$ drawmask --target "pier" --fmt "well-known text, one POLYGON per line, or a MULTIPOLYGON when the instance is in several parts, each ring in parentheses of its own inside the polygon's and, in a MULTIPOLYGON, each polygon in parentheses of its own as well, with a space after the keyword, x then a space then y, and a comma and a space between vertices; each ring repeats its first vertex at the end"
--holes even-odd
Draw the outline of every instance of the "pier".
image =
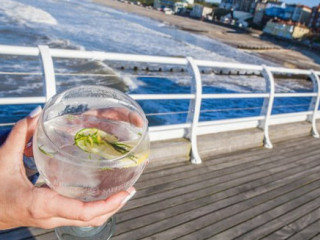
MULTIPOLYGON (((18 56, 39 57, 43 76, 44 96, 12 98, 0 98, 0 105, 43 103, 56 92, 54 62, 56 58, 69 59, 91 59, 114 62, 142 63, 151 70, 151 64, 158 64, 163 68, 179 67, 185 69, 190 76, 191 93, 134 94, 130 96, 137 100, 189 100, 186 123, 155 126, 150 127, 151 151, 150 163, 136 184, 137 194, 116 216, 116 230, 112 239, 116 240, 153 239, 215 239, 219 240, 240 239, 268 239, 272 240, 283 239, 320 240, 320 151, 319 146, 320 116, 319 112, 320 90, 320 71, 293 69, 254 65, 196 60, 192 58, 177 58, 54 49, 42 45, 37 48, 0 46, 0 54, 18 56), (210 68, 221 71, 246 71, 257 72, 265 84, 265 91, 249 93, 202 93, 202 77, 201 68, 210 68), (202 99, 238 99, 242 101, 260 97, 264 101, 257 116, 241 117, 230 119, 200 121, 202 99), (275 78, 277 74, 305 77, 312 88, 307 92, 275 92, 275 78), (298 111, 282 114, 272 114, 274 99, 287 97, 308 98, 307 111, 298 111)), ((0 232, 0 240, 37 239, 41 240, 56 239, 54 231, 34 228, 18 228, 0 232)), ((2 72, 0 74, 19 74, 2 72)))
MULTIPOLYGON (((116 216, 117 224, 113 240, 131 239, 218 239, 266 239, 315 240, 320 239, 320 175, 319 140, 308 136, 293 139, 275 144, 272 150, 258 147, 206 158, 201 165, 194 165, 187 162, 171 163, 156 167, 148 167, 136 184, 137 194, 116 216)), ((40 240, 56 239, 54 231, 31 228, 21 228, 1 232, 0 239, 9 240, 35 239, 40 240)))

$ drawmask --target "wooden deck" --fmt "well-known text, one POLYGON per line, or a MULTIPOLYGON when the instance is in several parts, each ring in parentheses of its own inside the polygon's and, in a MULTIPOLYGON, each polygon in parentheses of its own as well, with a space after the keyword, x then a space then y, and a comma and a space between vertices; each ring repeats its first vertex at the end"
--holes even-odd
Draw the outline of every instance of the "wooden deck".
MULTIPOLYGON (((156 239, 188 239, 192 240, 205 239, 216 239, 220 240, 237 239, 261 239, 320 240, 320 140, 309 137, 305 137, 277 144, 270 150, 260 148, 223 155, 214 158, 208 159, 201 165, 181 164, 173 164, 159 168, 147 169, 136 184, 138 191, 136 195, 117 216, 117 228, 113 240, 156 239)), ((8 240, 13 239, 56 239, 53 231, 37 229, 20 228, 15 230, 5 231, 0 234, 0 239, 8 240)))

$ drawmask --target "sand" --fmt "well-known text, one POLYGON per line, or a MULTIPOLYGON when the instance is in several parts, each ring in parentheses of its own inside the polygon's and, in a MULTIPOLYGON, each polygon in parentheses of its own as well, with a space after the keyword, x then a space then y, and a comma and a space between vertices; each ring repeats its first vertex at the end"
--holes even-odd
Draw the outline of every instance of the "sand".
POLYGON ((133 5, 114 0, 92 0, 95 2, 119 10, 144 16, 164 23, 169 24, 186 31, 190 31, 194 33, 201 34, 230 45, 251 53, 286 67, 292 68, 311 69, 320 70, 320 55, 306 48, 282 41, 275 40, 271 37, 264 37, 261 32, 257 31, 251 32, 241 31, 220 25, 186 17, 174 15, 167 15, 162 12, 156 10, 145 8, 141 6, 133 5))

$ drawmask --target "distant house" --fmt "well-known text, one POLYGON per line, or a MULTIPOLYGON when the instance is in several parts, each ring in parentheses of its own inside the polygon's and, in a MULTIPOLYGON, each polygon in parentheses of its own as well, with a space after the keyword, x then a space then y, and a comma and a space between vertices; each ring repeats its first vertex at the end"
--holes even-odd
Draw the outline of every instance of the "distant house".
POLYGON ((177 13, 181 14, 183 11, 188 5, 188 3, 184 2, 175 2, 175 6, 173 10, 176 14, 177 13))
POLYGON ((257 25, 260 25, 264 16, 265 13, 266 3, 257 3, 256 8, 255 6, 255 11, 253 19, 253 23, 257 25))
POLYGON ((308 27, 312 29, 315 33, 316 32, 320 33, 320 5, 317 6, 312 8, 312 10, 308 23, 308 27))
POLYGON ((258 2, 258 0, 234 0, 233 7, 234 10, 240 11, 253 13, 255 8, 255 6, 258 2))
POLYGON ((193 5, 194 4, 194 0, 182 0, 179 2, 178 2, 174 0, 154 0, 154 8, 159 9, 169 8, 175 12, 177 12, 177 9, 185 7, 189 4, 189 5, 193 5))
POLYGON ((305 24, 307 24, 311 15, 312 9, 309 7, 304 5, 294 4, 292 5, 287 5, 286 12, 286 16, 287 14, 289 18, 288 19, 293 21, 305 24))
POLYGON ((175 7, 175 2, 170 0, 154 0, 154 8, 158 9, 162 9, 167 8, 174 9, 175 7))
POLYGON ((212 8, 206 7, 199 4, 195 4, 193 7, 193 8, 190 14, 191 17, 202 19, 203 18, 207 18, 208 15, 212 14, 212 8))
POLYGON ((233 4, 234 0, 221 0, 220 5, 219 3, 219 8, 228 9, 229 9, 233 8, 233 4))
POLYGON ((181 1, 184 2, 190 5, 193 5, 194 4, 194 0, 185 0, 181 1))
POLYGON ((265 15, 271 18, 276 18, 285 19, 286 7, 286 5, 284 4, 271 4, 273 5, 267 4, 267 6, 265 10, 265 15))
POLYGON ((265 26, 267 22, 271 19, 275 17, 279 18, 279 15, 284 14, 284 10, 283 7, 282 2, 274 1, 262 1, 258 3, 257 3, 255 7, 254 15, 253 19, 253 23, 258 26, 262 26, 261 27, 265 26), (281 10, 276 10, 279 9, 281 10))
POLYGON ((261 25, 263 26, 271 19, 275 18, 287 21, 291 21, 304 24, 307 25, 308 22, 311 14, 311 8, 308 7, 303 5, 297 4, 287 4, 279 2, 269 2, 267 3, 258 3, 256 6, 253 22, 257 25, 261 25))
POLYGON ((299 39, 301 38, 310 32, 309 28, 306 27, 301 24, 297 23, 281 21, 270 20, 266 25, 264 29, 263 28, 263 32, 268 34, 282 38, 289 39, 299 39))
MULTIPOLYGON (((258 3, 267 2, 266 0, 221 0, 221 2, 219 6, 220 8, 229 9, 233 8, 232 9, 237 11, 241 11, 245 12, 254 13, 256 6, 258 3)), ((278 0, 273 0, 276 1, 278 0)))

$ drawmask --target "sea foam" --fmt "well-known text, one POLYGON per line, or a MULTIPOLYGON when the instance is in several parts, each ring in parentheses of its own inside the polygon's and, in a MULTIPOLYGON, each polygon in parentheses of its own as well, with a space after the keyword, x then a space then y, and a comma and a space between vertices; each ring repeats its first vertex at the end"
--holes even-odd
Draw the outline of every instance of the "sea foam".
POLYGON ((57 25, 57 20, 51 15, 49 13, 37 8, 27 5, 9 0, 2 0, 0 6, 0 11, 1 11, 7 16, 15 21, 16 21, 22 24, 25 24, 30 22, 37 23, 52 25, 57 25))

